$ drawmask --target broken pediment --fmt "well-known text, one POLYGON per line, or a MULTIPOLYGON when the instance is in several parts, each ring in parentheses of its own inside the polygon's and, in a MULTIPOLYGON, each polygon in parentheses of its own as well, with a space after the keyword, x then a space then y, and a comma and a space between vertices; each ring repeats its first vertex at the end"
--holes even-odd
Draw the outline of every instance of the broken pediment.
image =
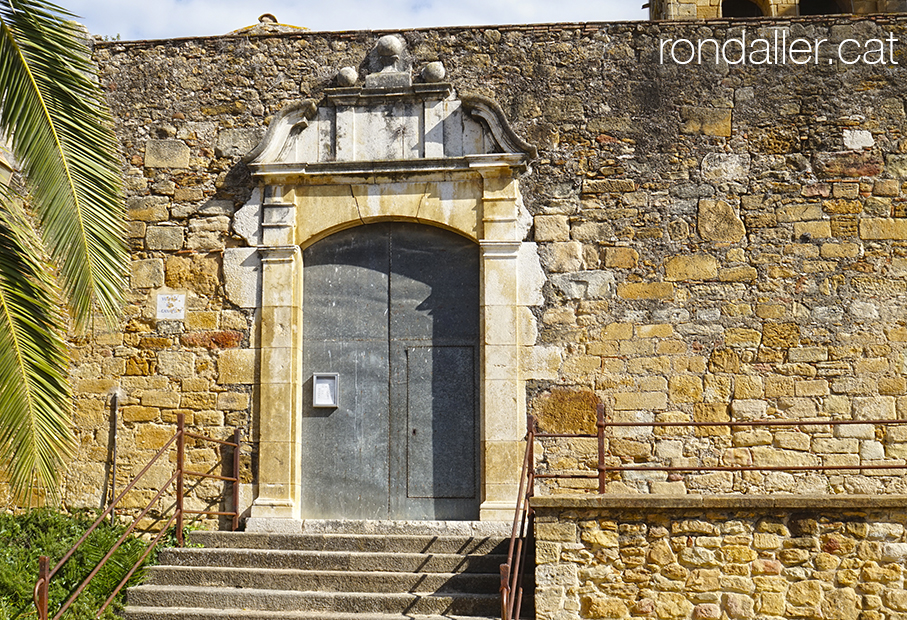
POLYGON ((498 105, 491 99, 478 95, 457 95, 450 84, 441 82, 446 72, 440 62, 429 63, 420 73, 421 82, 412 83, 412 62, 401 39, 389 35, 381 38, 360 67, 369 73, 361 81, 358 71, 347 66, 336 76, 340 87, 327 89, 321 107, 309 99, 289 105, 275 117, 262 141, 245 159, 255 175, 329 174, 339 172, 469 168, 471 160, 490 157, 520 167, 537 155, 536 148, 520 139, 512 130, 498 105))

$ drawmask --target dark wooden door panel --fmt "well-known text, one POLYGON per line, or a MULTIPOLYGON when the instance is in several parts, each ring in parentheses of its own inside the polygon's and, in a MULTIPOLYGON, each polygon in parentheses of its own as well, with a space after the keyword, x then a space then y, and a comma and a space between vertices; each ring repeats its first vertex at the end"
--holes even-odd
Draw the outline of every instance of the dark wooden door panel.
POLYGON ((343 231, 314 244, 304 252, 305 277, 303 342, 304 378, 308 382, 303 415, 303 511, 308 518, 472 519, 478 516, 477 362, 478 358, 478 251, 476 245, 448 231, 413 224, 387 223, 343 231), (340 405, 336 410, 311 407, 311 377, 313 372, 337 372, 340 376, 340 405))

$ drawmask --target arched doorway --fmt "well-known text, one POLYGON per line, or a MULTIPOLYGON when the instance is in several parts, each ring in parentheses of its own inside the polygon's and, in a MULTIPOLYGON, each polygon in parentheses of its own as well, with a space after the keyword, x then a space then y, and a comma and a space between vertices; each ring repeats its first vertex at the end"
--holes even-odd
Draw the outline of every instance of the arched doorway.
MULTIPOLYGON (((530 307, 540 305, 544 276, 534 244, 523 242, 526 231, 518 178, 538 151, 515 134, 497 103, 479 95, 457 95, 450 83, 428 83, 410 87, 410 68, 394 66, 367 74, 365 85, 326 89, 322 106, 305 99, 288 105, 272 120, 262 141, 245 159, 259 185, 260 204, 252 200, 242 209, 260 226, 242 232, 251 248, 227 248, 224 259, 260 286, 260 346, 255 362, 259 382, 257 486, 247 530, 289 531, 303 526, 302 519, 332 515, 354 518, 470 519, 492 520, 512 518, 524 445, 526 377, 523 348, 536 340, 536 322, 530 307), (388 268, 389 296, 385 309, 390 317, 395 276, 410 279, 415 288, 437 281, 423 300, 434 313, 441 288, 466 272, 477 278, 476 293, 467 295, 460 285, 450 300, 478 299, 452 315, 473 317, 478 327, 468 343, 437 340, 433 323, 427 346, 402 338, 406 364, 393 362, 390 343, 385 345, 386 375, 387 431, 356 427, 382 415, 369 404, 330 441, 350 459, 351 437, 360 437, 363 448, 377 436, 387 447, 386 455, 362 462, 361 469, 376 469, 371 480, 358 479, 341 491, 344 478, 335 471, 348 465, 324 447, 322 457, 305 452, 323 440, 309 438, 307 429, 333 417, 329 408, 313 408, 312 372, 340 373, 339 409, 359 396, 344 394, 344 386, 359 385, 356 363, 342 371, 321 367, 325 359, 307 358, 339 323, 333 310, 315 325, 309 320, 314 298, 331 294, 312 285, 323 277, 315 272, 319 244, 347 239, 350 253, 337 269, 361 269, 355 252, 374 225, 389 227, 391 253, 397 239, 436 235, 413 248, 413 269, 403 273, 388 268), (395 422, 395 393, 431 412, 431 431, 408 407, 406 423, 395 422), (435 412, 444 410, 443 402, 470 392, 473 406, 458 404, 450 428, 435 426, 435 412), (448 241, 470 248, 472 267, 434 252, 448 241), (361 488, 387 492, 387 499, 359 500, 361 488), (412 275, 429 264, 446 276, 412 275), (474 475, 455 459, 470 454, 474 475), (431 389, 406 390, 419 382, 431 389), (452 438, 474 436, 472 444, 452 438), (393 231, 413 226, 404 236, 393 231), (475 386, 464 389, 470 375, 475 386), (435 440, 437 427, 445 439, 435 440), (330 495, 346 495, 344 502, 330 495)), ((343 311, 360 311, 365 302, 349 295, 343 311)), ((313 307, 339 308, 336 300, 313 307)), ((340 284, 366 294, 358 284, 340 284)), ((335 269, 322 260, 324 274, 335 269)), ((369 57, 380 53, 377 43, 369 57)))
POLYGON ((734 18, 747 17, 757 17, 765 15, 758 5, 748 0, 725 0, 722 3, 722 16, 734 18))
POLYGON ((412 223, 388 222, 355 227, 330 235, 303 250, 303 371, 304 393, 311 394, 313 373, 339 374, 339 402, 337 407, 315 407, 311 399, 302 399, 302 518, 410 519, 477 519, 480 504, 478 410, 479 324, 479 247, 473 241, 443 229, 412 223))

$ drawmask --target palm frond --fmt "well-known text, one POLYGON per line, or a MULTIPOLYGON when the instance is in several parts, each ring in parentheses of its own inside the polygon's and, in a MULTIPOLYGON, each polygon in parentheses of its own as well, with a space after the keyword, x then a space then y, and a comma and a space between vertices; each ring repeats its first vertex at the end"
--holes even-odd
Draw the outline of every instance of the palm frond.
POLYGON ((40 243, 20 209, 6 191, 0 191, 0 319, 0 463, 6 466, 10 484, 16 494, 27 498, 37 482, 52 496, 56 494, 61 466, 66 458, 72 455, 74 443, 69 421, 71 401, 66 375, 67 363, 66 346, 60 334, 63 317, 52 309, 59 307, 59 294, 48 274, 48 266, 41 258, 40 243))
POLYGON ((80 27, 64 19, 70 15, 45 0, 0 0, 0 130, 8 136, 26 177, 41 235, 56 265, 66 300, 77 327, 86 327, 95 307, 111 320, 117 317, 121 302, 127 256, 122 232, 123 204, 115 138, 111 130, 112 122, 99 85, 89 77, 94 73, 80 27))

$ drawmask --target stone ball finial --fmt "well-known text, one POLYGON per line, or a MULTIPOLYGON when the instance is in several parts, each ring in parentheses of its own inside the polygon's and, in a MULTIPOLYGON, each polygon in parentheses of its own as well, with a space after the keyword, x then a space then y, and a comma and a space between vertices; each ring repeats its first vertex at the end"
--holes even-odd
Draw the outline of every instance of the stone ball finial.
POLYGON ((352 67, 343 67, 338 73, 337 78, 337 82, 340 86, 347 87, 355 85, 358 79, 358 71, 352 67))
POLYGON ((404 45, 402 41, 397 37, 393 35, 385 35, 379 39, 376 45, 376 50, 378 55, 383 58, 397 58, 403 53, 404 45))
POLYGON ((271 23, 275 24, 279 23, 277 19, 274 15, 269 13, 265 13, 258 18, 259 23, 271 23))
POLYGON ((436 83, 442 81, 446 75, 446 71, 441 61, 436 61, 428 64, 421 70, 421 76, 424 81, 428 83, 436 83))

